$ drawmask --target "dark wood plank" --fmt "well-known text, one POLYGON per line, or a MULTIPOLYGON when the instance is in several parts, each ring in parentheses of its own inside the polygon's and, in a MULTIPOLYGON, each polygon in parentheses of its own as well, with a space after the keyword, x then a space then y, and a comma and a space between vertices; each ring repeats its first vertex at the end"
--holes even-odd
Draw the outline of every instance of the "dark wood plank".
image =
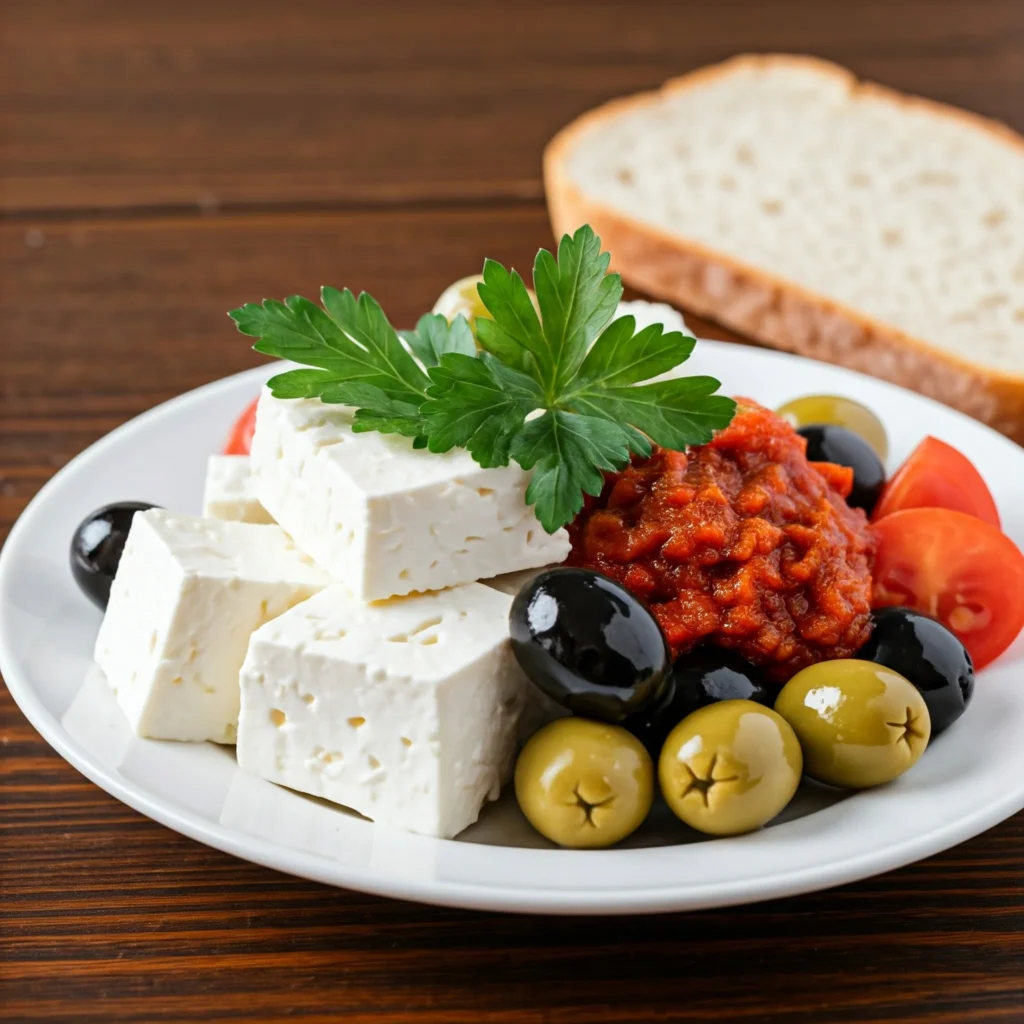
POLYGON ((240 204, 359 203, 541 197, 540 154, 544 142, 574 115, 610 97, 649 87, 693 68, 748 49, 811 52, 845 63, 861 75, 974 109, 1024 129, 1024 5, 1015 0, 865 0, 846 6, 807 0, 737 0, 716 4, 665 1, 626 5, 608 0, 557 4, 526 0, 510 5, 379 0, 371 4, 341 4, 331 0, 253 0, 245 5, 194 0, 144 5, 130 0, 35 0, 5 5, 0 20, 0 210, 13 211, 177 205, 207 209, 240 204))

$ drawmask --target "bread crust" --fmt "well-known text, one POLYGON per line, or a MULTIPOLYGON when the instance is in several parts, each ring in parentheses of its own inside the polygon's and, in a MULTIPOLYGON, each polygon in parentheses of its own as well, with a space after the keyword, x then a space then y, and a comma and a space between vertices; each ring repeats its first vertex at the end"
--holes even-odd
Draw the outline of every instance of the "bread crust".
POLYGON ((674 236, 585 197, 567 175, 568 156, 579 134, 599 122, 616 117, 634 107, 656 102, 664 93, 690 88, 745 67, 800 66, 842 82, 849 91, 865 91, 899 105, 917 107, 967 123, 1019 148, 1024 155, 1024 138, 998 122, 930 100, 908 96, 879 85, 859 82, 850 71, 818 58, 773 54, 739 56, 668 81, 661 89, 614 100, 582 115, 552 138, 544 153, 544 179, 551 220, 556 237, 589 222, 612 255, 612 266, 630 284, 654 296, 689 309, 767 345, 851 368, 904 386, 956 408, 1024 444, 1024 377, 970 362, 831 299, 699 243, 674 236))

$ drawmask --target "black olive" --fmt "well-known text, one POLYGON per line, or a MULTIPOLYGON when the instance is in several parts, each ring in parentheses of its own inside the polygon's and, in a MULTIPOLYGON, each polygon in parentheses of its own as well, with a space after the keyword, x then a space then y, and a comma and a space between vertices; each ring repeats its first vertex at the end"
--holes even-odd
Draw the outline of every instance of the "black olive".
POLYGON ((912 609, 892 607, 875 610, 872 615, 873 631, 870 639, 857 654, 857 658, 883 665, 905 677, 921 692, 929 711, 932 736, 944 731, 963 714, 973 695, 974 687, 974 673, 972 661, 965 647, 953 633, 940 623, 912 609))
POLYGON ((80 589, 100 608, 105 609, 109 600, 111 586, 118 567, 132 520, 136 512, 156 507, 148 503, 127 501, 110 504, 95 511, 85 518, 74 532, 70 549, 70 563, 73 576, 80 589))
POLYGON ((853 469, 853 488, 846 502, 852 507, 858 507, 870 514, 877 502, 886 481, 883 464, 874 450, 863 438, 849 430, 839 426, 825 424, 800 427, 797 432, 807 440, 807 459, 816 462, 830 462, 853 469))
POLYGON ((617 723, 657 701, 670 678, 671 656, 664 636, 654 617, 631 593, 607 577, 585 569, 561 568, 543 572, 520 590, 510 610, 510 636, 515 657, 529 678, 544 692, 577 715, 617 723))
POLYGON ((685 717, 702 707, 725 700, 744 699, 772 707, 777 691, 766 684, 762 671, 733 652, 707 645, 679 657, 674 664, 671 680, 658 702, 648 710, 622 723, 641 740, 653 756, 657 756, 668 734, 685 717))

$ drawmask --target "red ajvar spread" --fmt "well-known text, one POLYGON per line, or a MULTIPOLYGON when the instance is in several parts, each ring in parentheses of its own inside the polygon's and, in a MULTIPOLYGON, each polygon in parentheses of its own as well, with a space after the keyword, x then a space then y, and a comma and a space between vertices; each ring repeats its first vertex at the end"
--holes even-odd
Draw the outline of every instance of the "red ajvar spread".
POLYGON ((600 498, 590 499, 571 527, 572 550, 567 564, 590 568, 614 578, 648 603, 676 656, 704 642, 733 649, 781 683, 809 663, 852 656, 869 637, 873 541, 864 513, 845 504, 852 485, 852 471, 844 466, 806 461, 806 441, 778 416, 748 399, 741 399, 735 420, 709 443, 684 453, 659 449, 616 474, 609 474, 600 498))

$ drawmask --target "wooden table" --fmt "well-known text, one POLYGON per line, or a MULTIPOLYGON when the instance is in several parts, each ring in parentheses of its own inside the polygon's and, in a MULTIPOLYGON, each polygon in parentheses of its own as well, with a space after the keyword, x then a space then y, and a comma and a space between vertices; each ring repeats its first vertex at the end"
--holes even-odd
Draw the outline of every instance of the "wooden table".
MULTIPOLYGON (((821 0, 518 4, 272 2, 29 0, 0 10, 0 538, 54 470, 101 435, 159 401, 257 362, 223 314, 245 300, 339 283, 371 291, 399 323, 411 322, 451 279, 477 270, 486 254, 524 267, 550 237, 539 174, 540 147, 561 124, 597 102, 748 48, 808 51, 837 59, 867 77, 972 108, 1024 129, 1024 5, 1018 0, 882 0, 838 5, 821 0)), ((836 891, 758 906, 685 916, 593 920, 517 918, 421 907, 325 888, 233 860, 144 819, 87 782, 47 747, 3 692, 0 696, 2 889, 0 908, 0 1019, 7 1021, 316 1021, 575 1022, 618 1021, 955 1022, 1024 1020, 1024 815, 923 864, 836 891)))

